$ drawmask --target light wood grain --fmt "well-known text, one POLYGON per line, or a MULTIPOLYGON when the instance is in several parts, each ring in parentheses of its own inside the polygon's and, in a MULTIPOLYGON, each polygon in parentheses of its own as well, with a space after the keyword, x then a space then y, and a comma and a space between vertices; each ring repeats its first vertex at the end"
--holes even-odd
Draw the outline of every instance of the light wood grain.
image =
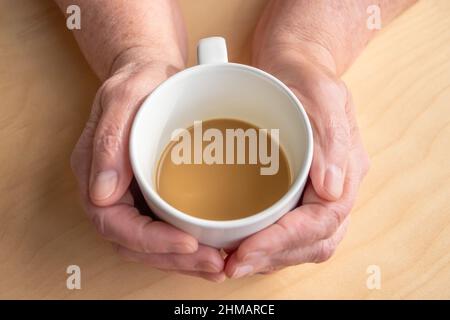
MULTIPOLYGON (((61 14, 50 0, 3 0, 0 5, 0 255, 0 298, 138 298, 264 298, 369 298, 450 298, 450 10, 450 2, 446 0, 423 0, 381 31, 344 77, 353 92, 363 137, 372 161, 372 168, 361 189, 348 234, 332 259, 324 264, 292 267, 270 276, 261 276, 215 284, 198 279, 161 272, 144 266, 120 261, 109 244, 98 238, 79 205, 75 183, 69 167, 69 155, 87 117, 93 96, 99 84, 80 54, 61 14), (66 290, 66 267, 72 264, 80 265, 82 272, 82 290, 66 290), (383 285, 380 290, 368 290, 366 284, 368 265, 380 265, 383 285)), ((227 38, 231 61, 248 62, 251 33, 266 0, 200 1, 182 0, 182 5, 189 31, 190 64, 195 63, 195 45, 199 38, 209 35, 223 35, 227 38)))

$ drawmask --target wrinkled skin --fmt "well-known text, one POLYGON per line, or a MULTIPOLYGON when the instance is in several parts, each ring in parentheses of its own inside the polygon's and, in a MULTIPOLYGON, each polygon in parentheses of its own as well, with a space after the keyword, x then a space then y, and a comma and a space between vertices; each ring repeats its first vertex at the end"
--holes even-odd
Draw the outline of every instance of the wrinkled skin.
POLYGON ((117 71, 106 81, 97 92, 90 117, 71 157, 71 164, 78 181, 84 209, 102 237, 114 243, 118 253, 127 260, 138 261, 159 269, 202 277, 212 281, 223 281, 225 276, 223 272, 224 262, 218 250, 198 244, 195 238, 161 221, 153 221, 149 216, 141 214, 134 204, 134 199, 129 188, 133 176, 128 154, 128 142, 131 124, 135 114, 143 100, 156 86, 178 70, 168 64, 159 63, 128 64, 117 71), (99 179, 102 186, 97 185, 99 179), (98 179, 101 172, 103 176, 98 179))
POLYGON ((355 112, 351 94, 344 83, 334 75, 329 69, 292 50, 265 49, 256 66, 271 73, 288 85, 303 104, 312 124, 314 140, 314 150, 310 178, 306 185, 302 202, 299 206, 287 214, 276 223, 248 238, 228 257, 225 269, 227 276, 237 278, 258 273, 269 273, 290 266, 305 263, 316 263, 325 261, 331 257, 345 233, 349 219, 348 215, 354 203, 359 186, 369 167, 369 160, 362 144, 355 117, 355 112))

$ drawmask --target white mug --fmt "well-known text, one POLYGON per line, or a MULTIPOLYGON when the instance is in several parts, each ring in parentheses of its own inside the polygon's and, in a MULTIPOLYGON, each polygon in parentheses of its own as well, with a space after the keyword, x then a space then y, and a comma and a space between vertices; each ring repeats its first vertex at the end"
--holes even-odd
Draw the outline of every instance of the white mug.
POLYGON ((261 70, 245 65, 228 62, 225 40, 220 37, 211 37, 200 40, 198 47, 198 65, 184 70, 171 77, 160 85, 146 98, 135 117, 131 131, 130 144, 130 159, 134 174, 148 205, 159 218, 197 238, 200 243, 217 248, 234 248, 245 238, 273 224, 298 203, 308 177, 313 151, 313 139, 310 123, 301 103, 287 86, 273 76, 261 70), (194 217, 177 210, 158 195, 155 182, 156 169, 162 152, 170 141, 172 132, 177 129, 191 127, 196 120, 207 120, 217 118, 225 118, 241 120, 265 129, 279 129, 279 142, 288 160, 292 179, 292 183, 287 193, 273 205, 258 213, 241 219, 223 221, 209 220, 194 217))

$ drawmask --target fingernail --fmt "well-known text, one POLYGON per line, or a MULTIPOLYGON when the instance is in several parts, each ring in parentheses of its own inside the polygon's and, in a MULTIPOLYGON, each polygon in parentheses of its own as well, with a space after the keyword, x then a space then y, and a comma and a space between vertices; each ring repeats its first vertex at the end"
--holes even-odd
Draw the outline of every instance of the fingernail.
POLYGON ((338 199, 341 195, 343 190, 343 174, 342 169, 334 165, 330 165, 327 169, 324 182, 324 186, 327 192, 332 196, 338 199))
POLYGON ((103 171, 98 174, 94 179, 91 189, 90 193, 92 198, 96 200, 102 200, 106 199, 112 195, 116 189, 118 180, 118 173, 114 170, 106 170, 108 171, 103 171))
POLYGON ((252 273, 254 269, 253 266, 249 265, 243 265, 238 267, 237 267, 233 274, 232 273, 232 278, 240 278, 248 275, 252 273))
POLYGON ((185 243, 174 243, 176 244, 172 244, 169 248, 169 252, 172 253, 184 254, 193 253, 196 251, 196 248, 189 244, 185 243))
POLYGON ((261 259, 266 256, 265 252, 261 251, 254 251, 256 252, 251 252, 245 255, 242 261, 258 260, 261 259))
POLYGON ((211 272, 215 273, 221 271, 219 267, 212 263, 208 261, 200 261, 195 267, 195 268, 197 271, 211 272))

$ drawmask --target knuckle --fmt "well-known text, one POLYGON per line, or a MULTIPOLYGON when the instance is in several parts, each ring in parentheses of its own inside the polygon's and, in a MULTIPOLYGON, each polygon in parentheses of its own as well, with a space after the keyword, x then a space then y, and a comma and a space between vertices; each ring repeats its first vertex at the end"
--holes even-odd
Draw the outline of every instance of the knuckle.
POLYGON ((348 115, 347 117, 348 121, 349 133, 350 135, 353 139, 354 140, 358 137, 360 136, 359 127, 356 120, 353 115, 348 115))
POLYGON ((151 226, 152 221, 149 217, 138 214, 136 218, 142 220, 137 224, 141 226, 138 228, 136 236, 137 242, 136 246, 146 253, 152 253, 156 251, 155 248, 155 243, 151 241, 150 241, 145 237, 146 233, 150 231, 149 227, 151 226))
POLYGON ((331 208, 329 210, 329 218, 328 229, 326 233, 328 236, 334 233, 339 227, 341 225, 344 218, 344 214, 341 212, 346 212, 346 210, 345 205, 340 205, 339 207, 331 208))
POLYGON ((338 229, 342 224, 346 217, 348 212, 350 211, 350 206, 346 201, 337 203, 333 203, 329 205, 326 211, 322 212, 320 221, 321 225, 321 230, 320 234, 314 237, 314 241, 324 241, 332 236, 338 229))
POLYGON ((165 257, 166 261, 166 266, 165 264, 164 269, 173 271, 176 270, 187 270, 191 269, 184 259, 180 259, 180 257, 174 254, 169 254, 165 257))
POLYGON ((336 249, 336 246, 333 241, 327 239, 320 242, 319 246, 314 255, 313 260, 314 263, 322 263, 328 261, 333 255, 336 249))
POLYGON ((97 153, 101 153, 111 155, 119 151, 121 147, 121 138, 119 133, 120 129, 118 125, 114 123, 109 123, 106 127, 102 129, 100 134, 96 137, 94 145, 94 151, 97 153))
POLYGON ((87 148, 89 146, 89 142, 94 138, 98 122, 97 123, 98 118, 97 115, 91 115, 88 119, 85 125, 81 135, 77 143, 78 148, 79 147, 83 147, 87 148))
POLYGON ((297 257, 293 258, 293 252, 298 252, 303 247, 299 247, 301 246, 291 249, 286 249, 271 257, 262 269, 262 272, 270 272, 277 271, 290 266, 300 264, 305 262, 297 257))
POLYGON ((350 139, 351 137, 349 128, 347 124, 346 119, 342 119, 339 117, 329 117, 325 122, 324 128, 325 132, 325 138, 328 144, 337 144, 341 146, 348 147, 350 144, 350 139))

